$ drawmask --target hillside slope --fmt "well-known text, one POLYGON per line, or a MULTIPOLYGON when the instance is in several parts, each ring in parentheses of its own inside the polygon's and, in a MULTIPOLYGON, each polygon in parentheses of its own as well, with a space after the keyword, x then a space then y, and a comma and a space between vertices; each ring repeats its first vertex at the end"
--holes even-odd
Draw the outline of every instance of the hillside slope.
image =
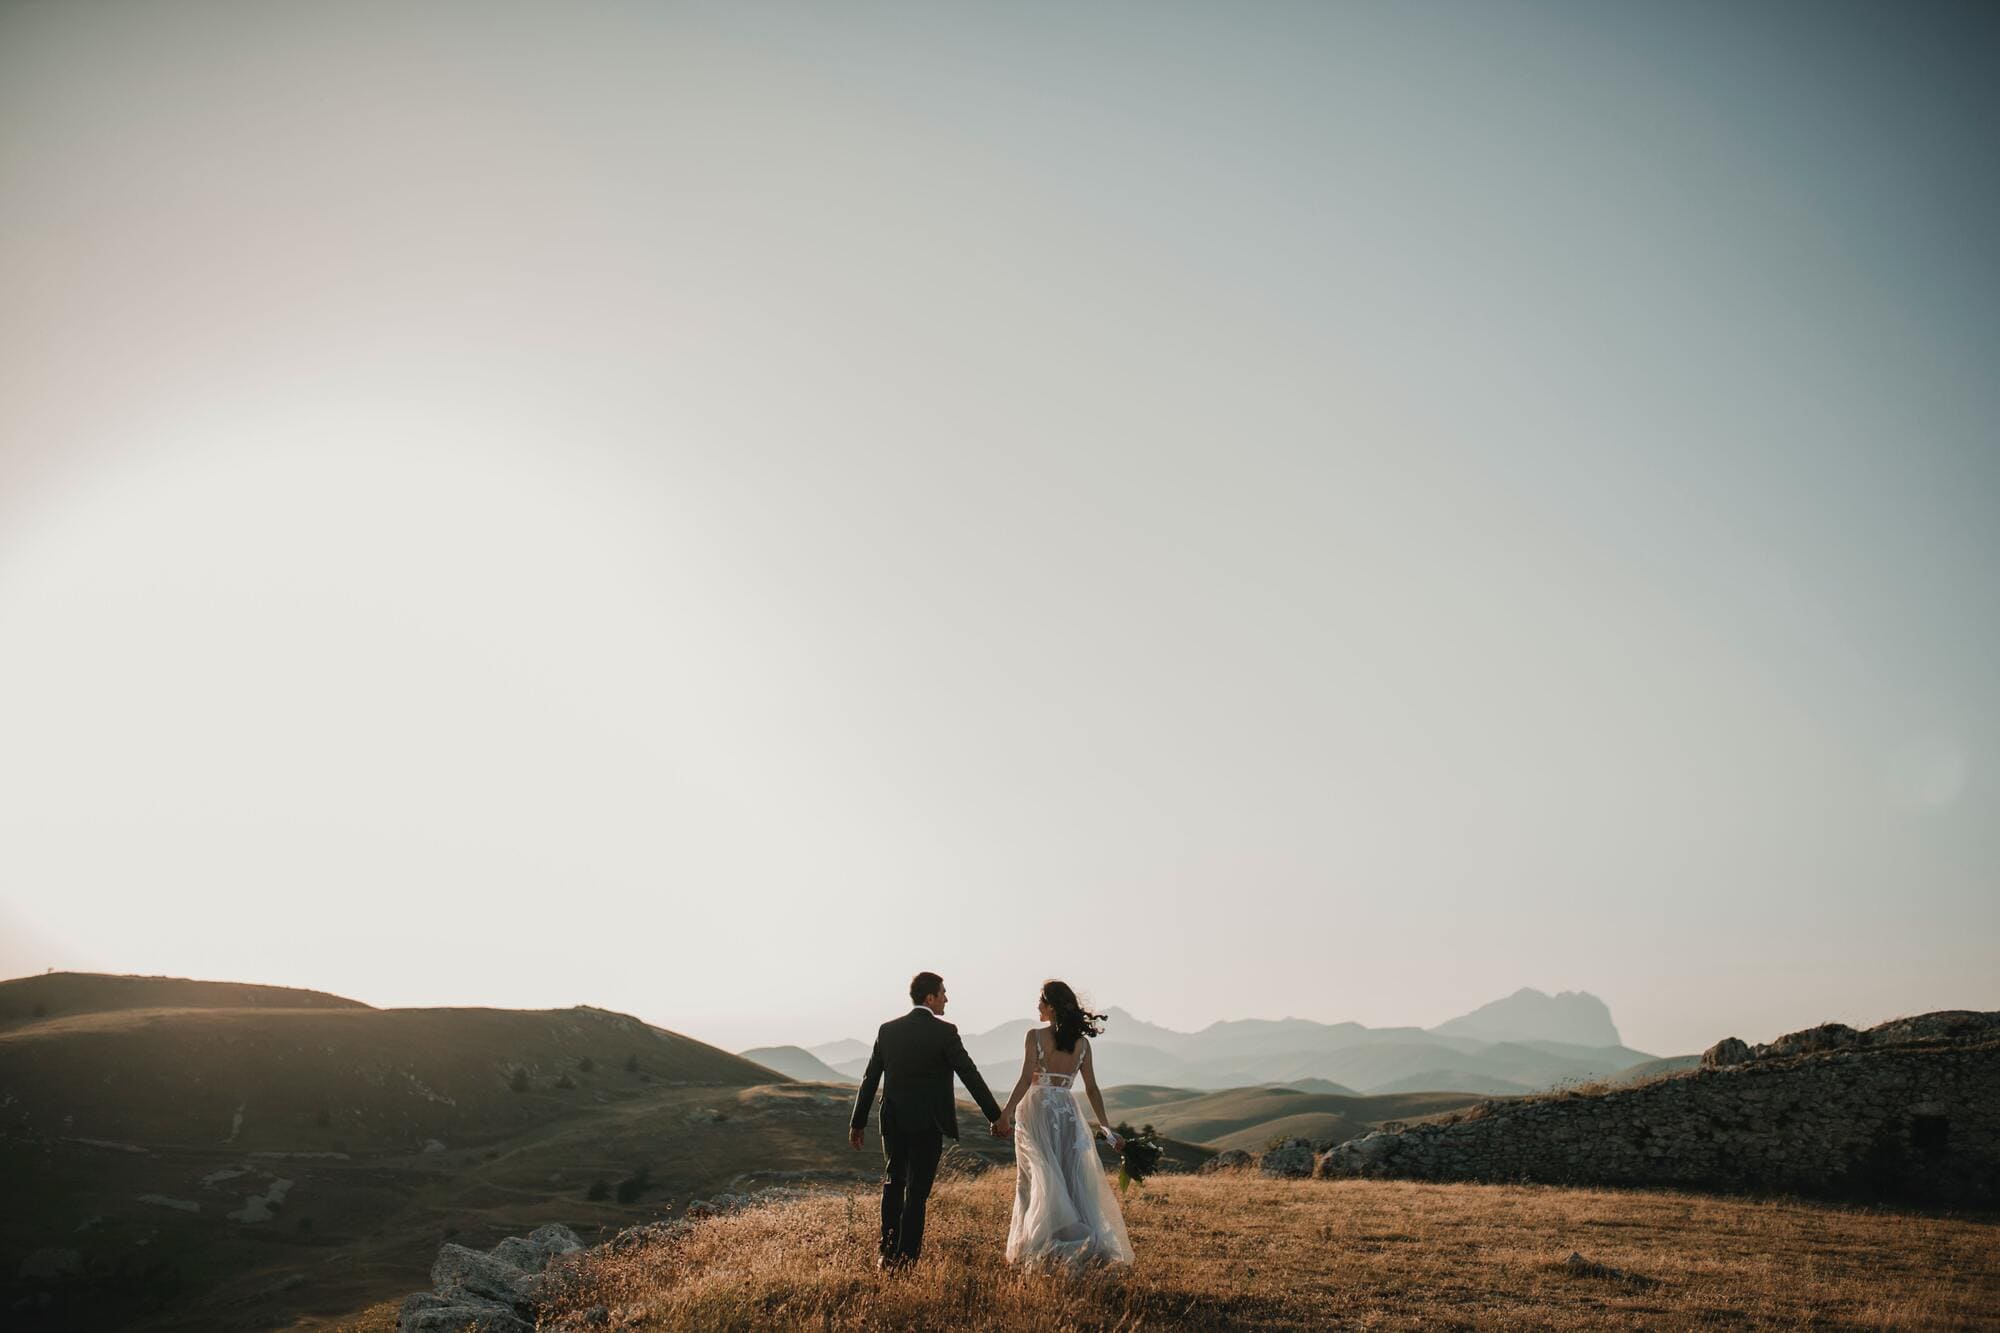
MULTIPOLYGON (((394 1010, 323 1004, 296 1008, 128 1008, 46 1017, 0 1031, 0 1169, 8 1206, 0 1212, 0 1308, 50 1298, 49 1327, 263 1328, 301 1311, 338 1309, 420 1277, 440 1236, 555 1215, 584 1228, 651 1217, 679 1193, 721 1188, 746 1171, 829 1170, 844 1154, 845 1095, 818 1098, 759 1065, 633 1018, 604 1011, 394 1010), (49 1284, 33 1275, 46 1270, 75 1276, 49 1284)), ((181 988, 121 988, 124 997, 238 998, 229 986, 193 982, 181 988)))
POLYGON ((328 1008, 367 1009, 362 1002, 323 992, 288 987, 167 977, 65 972, 55 972, 0 981, 0 1028, 52 1018, 135 1009, 168 1008, 328 1008))
POLYGON ((457 1140, 513 1132, 597 1097, 627 1095, 647 1081, 749 1085, 783 1078, 749 1061, 625 1016, 598 1010, 328 1009, 136 1009, 53 1018, 0 1033, 0 1088, 6 1091, 6 1131, 137 1142, 147 1146, 232 1146, 241 1151, 330 1151, 341 1145, 375 1150, 416 1150, 431 1138, 457 1140), (608 1078, 631 1063, 635 1078, 598 1087, 579 1081, 578 1064, 588 1058, 608 1078))
POLYGON ((1364 1134, 1386 1122, 1404 1121, 1470 1106, 1482 1099, 1473 1095, 1429 1092, 1382 1097, 1313 1093, 1286 1087, 1253 1087, 1201 1093, 1143 1086, 1105 1090, 1106 1109, 1113 1118, 1152 1124, 1163 1134, 1216 1149, 1260 1150, 1271 1138, 1294 1135, 1320 1141, 1338 1141, 1364 1134))

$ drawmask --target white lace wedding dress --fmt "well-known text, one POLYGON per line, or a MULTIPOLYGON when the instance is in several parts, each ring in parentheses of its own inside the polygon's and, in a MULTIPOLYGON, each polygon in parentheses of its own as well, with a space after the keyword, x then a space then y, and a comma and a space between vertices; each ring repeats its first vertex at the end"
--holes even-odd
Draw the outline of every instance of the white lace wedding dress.
POLYGON ((1016 1114, 1013 1138, 1016 1158, 1016 1192, 1006 1251, 1009 1264, 1081 1267, 1093 1263, 1131 1263, 1133 1254, 1118 1199, 1097 1154, 1093 1136, 1073 1085, 1089 1056, 1088 1038, 1080 1038, 1076 1074, 1049 1071, 1041 1032, 1032 1033, 1037 1070, 1016 1114))

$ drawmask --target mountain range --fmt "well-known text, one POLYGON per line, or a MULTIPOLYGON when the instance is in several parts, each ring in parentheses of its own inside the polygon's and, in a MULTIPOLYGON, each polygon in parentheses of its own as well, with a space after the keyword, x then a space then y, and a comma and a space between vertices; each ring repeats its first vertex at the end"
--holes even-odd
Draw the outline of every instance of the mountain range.
MULTIPOLYGON (((1100 1082, 1106 1086, 1136 1084, 1204 1090, 1321 1080, 1340 1085, 1342 1092, 1376 1095, 1437 1091, 1507 1096, 1614 1076, 1659 1058, 1623 1045, 1605 1002, 1586 992, 1546 993, 1527 987, 1432 1028, 1404 1027, 1372 1028, 1352 1022, 1330 1024, 1297 1018, 1224 1020, 1190 1033, 1159 1026, 1113 1007, 1104 1034, 1094 1041, 1100 1082)), ((812 1047, 759 1048, 745 1056, 797 1078, 818 1078, 798 1056, 850 1083, 864 1072, 871 1045, 863 1040, 845 1039, 812 1047)), ((1017 1021, 965 1036, 966 1046, 997 1095, 1003 1096, 1018 1076, 1025 1022, 1017 1021)))

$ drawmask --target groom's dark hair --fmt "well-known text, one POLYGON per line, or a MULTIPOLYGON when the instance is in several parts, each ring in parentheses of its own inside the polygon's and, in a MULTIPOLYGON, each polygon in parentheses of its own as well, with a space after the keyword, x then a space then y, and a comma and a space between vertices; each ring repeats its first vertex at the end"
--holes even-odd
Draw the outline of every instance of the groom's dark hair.
POLYGON ((922 1004, 924 1000, 942 990, 944 985, 942 977, 933 972, 923 971, 915 975, 910 984, 910 996, 913 1004, 922 1004))

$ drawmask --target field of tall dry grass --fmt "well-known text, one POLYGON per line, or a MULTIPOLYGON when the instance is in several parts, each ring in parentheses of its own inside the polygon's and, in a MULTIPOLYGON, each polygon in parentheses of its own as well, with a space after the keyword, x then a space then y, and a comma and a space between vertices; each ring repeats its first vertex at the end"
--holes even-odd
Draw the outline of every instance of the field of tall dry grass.
POLYGON ((942 1183, 934 1197, 923 1260, 912 1272, 883 1275, 872 1266, 877 1197, 870 1190, 822 1195, 711 1220, 674 1241, 619 1253, 596 1251, 542 1327, 643 1329, 860 1329, 1117 1330, 1182 1327, 1274 1329, 1534 1326, 1560 1329, 1713 1325, 1930 1328, 2000 1328, 2000 1221, 1783 1201, 1732 1199, 1677 1193, 1360 1181, 1274 1181, 1245 1175, 1158 1177, 1126 1199, 1138 1262, 1131 1270, 1078 1278, 1010 1272, 1001 1255, 1012 1190, 1011 1171, 942 1183), (1616 1272, 1573 1272, 1565 1263, 1573 1251, 1616 1272))

